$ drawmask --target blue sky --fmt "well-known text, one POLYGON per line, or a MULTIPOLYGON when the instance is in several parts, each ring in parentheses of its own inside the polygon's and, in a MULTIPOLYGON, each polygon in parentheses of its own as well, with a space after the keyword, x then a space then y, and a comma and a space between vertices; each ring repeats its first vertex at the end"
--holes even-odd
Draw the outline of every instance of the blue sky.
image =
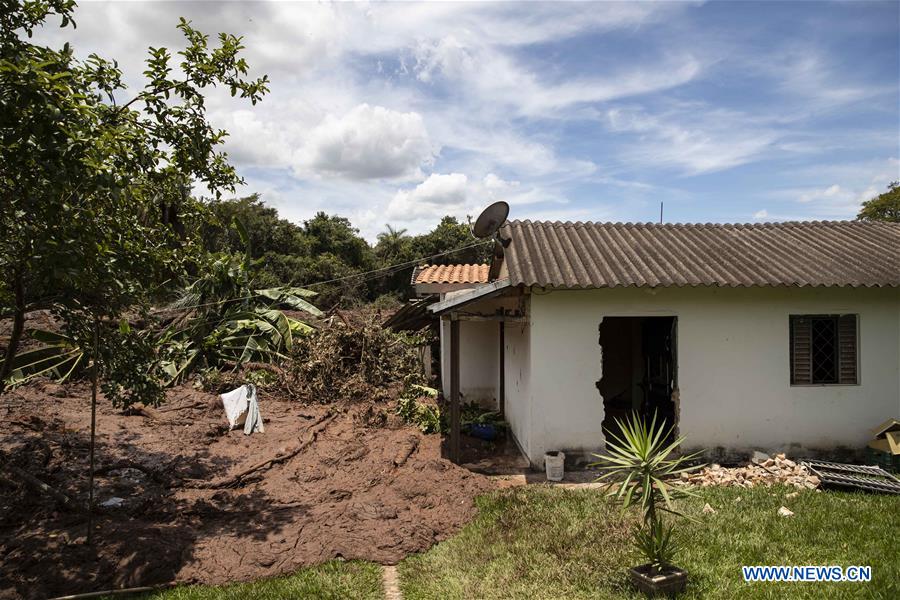
POLYGON ((136 86, 146 45, 178 45, 177 18, 185 15, 204 31, 244 34, 251 68, 272 78, 272 94, 254 109, 217 93, 210 97, 211 119, 231 132, 227 148, 247 184, 241 193, 257 192, 286 217, 298 222, 321 210, 349 217, 370 240, 388 223, 417 233, 431 228, 443 214, 474 215, 489 202, 503 198, 512 204, 511 219, 656 221, 663 200, 667 222, 740 222, 853 218, 861 201, 881 192, 891 180, 900 179, 900 2, 519 3, 423 3, 91 2, 79 7, 77 31, 44 31, 46 41, 72 40, 77 49, 119 59, 136 86))

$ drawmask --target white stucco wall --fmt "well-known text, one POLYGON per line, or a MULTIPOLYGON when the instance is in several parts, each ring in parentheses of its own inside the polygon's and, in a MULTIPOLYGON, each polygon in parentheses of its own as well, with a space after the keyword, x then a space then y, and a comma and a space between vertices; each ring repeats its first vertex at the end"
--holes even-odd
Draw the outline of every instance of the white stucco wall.
POLYGON ((530 404, 530 429, 519 438, 533 464, 541 465, 544 451, 558 449, 586 453, 603 447, 602 400, 594 384, 602 375, 597 329, 604 316, 678 316, 678 377, 680 393, 680 432, 688 436, 687 446, 708 448, 823 449, 842 446, 861 447, 869 440, 869 429, 887 418, 900 415, 900 291, 893 289, 758 288, 754 289, 672 288, 653 290, 628 288, 604 290, 566 290, 532 294, 530 309, 530 386, 519 397, 507 392, 507 410, 510 415, 520 410, 515 403, 530 404), (859 386, 791 386, 789 375, 789 314, 857 313, 859 317, 859 386))
POLYGON ((531 414, 532 408, 530 382, 530 324, 526 322, 508 322, 505 327, 505 408, 505 417, 516 440, 523 452, 528 456, 531 437, 531 414))
MULTIPOLYGON (((489 405, 495 405, 499 383, 499 326, 497 321, 460 321, 460 391, 463 402, 475 401, 489 405)), ((444 395, 449 397, 450 389, 450 320, 441 319, 441 376, 444 395)))

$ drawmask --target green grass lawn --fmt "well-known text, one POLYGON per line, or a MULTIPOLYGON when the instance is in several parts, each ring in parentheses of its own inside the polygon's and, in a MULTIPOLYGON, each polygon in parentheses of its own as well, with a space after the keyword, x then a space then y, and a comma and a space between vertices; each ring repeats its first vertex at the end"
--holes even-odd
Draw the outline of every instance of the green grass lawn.
MULTIPOLYGON (((676 562, 691 574, 686 598, 900 598, 900 498, 857 493, 804 491, 794 498, 784 497, 795 489, 780 487, 751 489, 703 488, 701 497, 684 501, 681 508, 698 521, 682 521, 679 538, 684 550, 676 562), (741 573, 741 565, 872 565, 872 583, 744 583, 741 573), (778 517, 777 510, 782 504, 796 513, 794 517, 778 517), (717 510, 715 514, 701 513, 705 502, 717 510)), ((480 515, 456 536, 419 555, 408 558, 400 564, 401 587, 406 600, 452 598, 640 598, 628 584, 626 568, 640 561, 630 548, 630 533, 637 522, 637 514, 622 515, 620 509, 597 490, 568 490, 556 487, 532 486, 493 493, 479 499, 480 515)))
POLYGON ((217 587, 207 586, 185 586, 144 595, 143 599, 164 600, 243 600, 252 598, 256 600, 317 599, 333 600, 344 599, 377 600, 383 599, 381 565, 357 561, 339 561, 335 560, 299 571, 293 575, 248 583, 217 587))

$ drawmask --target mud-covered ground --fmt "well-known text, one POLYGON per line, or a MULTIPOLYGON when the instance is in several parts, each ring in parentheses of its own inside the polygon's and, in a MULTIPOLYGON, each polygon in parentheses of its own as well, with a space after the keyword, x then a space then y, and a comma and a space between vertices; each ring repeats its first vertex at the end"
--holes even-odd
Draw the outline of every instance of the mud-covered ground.
MULTIPOLYGON (((37 493, 5 469, 0 469, 0 598, 32 598, 175 581, 217 584, 279 575, 332 558, 361 559, 390 564, 450 536, 475 515, 474 497, 494 487, 488 479, 455 466, 440 457, 440 436, 424 434, 399 422, 389 404, 365 402, 311 406, 261 393, 260 401, 266 432, 245 437, 241 431, 228 431, 219 396, 186 386, 170 390, 167 403, 155 410, 121 413, 101 399, 98 412, 95 542, 86 546, 87 515, 63 508, 48 495, 37 493)), ((89 388, 83 384, 59 385, 41 382, 0 395, 0 461, 16 466, 82 503, 87 498, 90 409, 89 388)))

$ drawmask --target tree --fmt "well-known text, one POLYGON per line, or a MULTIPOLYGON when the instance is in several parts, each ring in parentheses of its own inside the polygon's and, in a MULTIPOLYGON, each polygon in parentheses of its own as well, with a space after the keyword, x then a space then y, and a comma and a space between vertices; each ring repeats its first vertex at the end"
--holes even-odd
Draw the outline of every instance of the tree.
POLYGON ((385 231, 377 235, 377 243, 374 250, 376 255, 380 260, 388 262, 395 262, 409 259, 410 245, 410 238, 407 234, 407 229, 395 229, 388 224, 385 231))
POLYGON ((375 262, 372 249, 366 241, 359 235, 359 231, 353 227, 347 218, 336 216, 330 216, 323 212, 319 212, 311 219, 304 222, 304 230, 310 241, 310 251, 313 256, 329 253, 337 257, 348 266, 356 269, 365 270, 373 268, 375 262))
POLYGON ((875 221, 900 222, 900 182, 895 181, 888 184, 888 190, 878 196, 863 203, 862 207, 857 217, 858 220, 875 221))
POLYGON ((467 224, 459 222, 455 217, 445 216, 433 231, 413 238, 411 243, 414 256, 419 257, 429 257, 455 250, 460 250, 440 257, 428 259, 430 264, 468 263, 480 263, 490 261, 491 243, 478 244, 483 240, 475 238, 467 224))
MULTIPOLYGON (((186 264, 196 257, 197 246, 186 224, 197 217, 197 206, 188 193, 190 183, 201 182, 216 195, 242 182, 220 148, 227 132, 212 128, 206 117, 204 89, 220 85, 254 104, 267 92, 268 78, 247 79, 248 65, 240 55, 242 38, 220 33, 216 48, 184 18, 178 25, 187 43, 176 66, 167 48, 149 48, 144 88, 130 99, 123 98, 125 87, 117 64, 93 54, 80 61, 67 43, 59 50, 31 43, 31 34, 51 17, 60 19, 62 28, 73 25, 73 0, 24 1, 0 0, 0 231, 0 298, 13 315, 13 328, 0 371, 0 392, 7 381, 23 330, 27 311, 53 305, 78 344, 96 350, 98 333, 118 331, 128 340, 128 326, 118 324, 123 312, 145 304, 166 283, 182 280, 186 264)), ((131 385, 121 364, 105 373, 110 379, 121 373, 123 382, 131 385)), ((120 385, 108 389, 113 398, 120 385)), ((159 389, 147 389, 158 399, 159 389)))
POLYGON ((237 219, 246 230, 249 237, 250 250, 252 258, 257 259, 269 253, 293 256, 309 256, 311 243, 301 226, 279 217, 276 208, 264 205, 258 193, 243 198, 214 200, 208 204, 210 218, 203 225, 203 245, 208 252, 243 254, 246 248, 232 224, 237 219))

